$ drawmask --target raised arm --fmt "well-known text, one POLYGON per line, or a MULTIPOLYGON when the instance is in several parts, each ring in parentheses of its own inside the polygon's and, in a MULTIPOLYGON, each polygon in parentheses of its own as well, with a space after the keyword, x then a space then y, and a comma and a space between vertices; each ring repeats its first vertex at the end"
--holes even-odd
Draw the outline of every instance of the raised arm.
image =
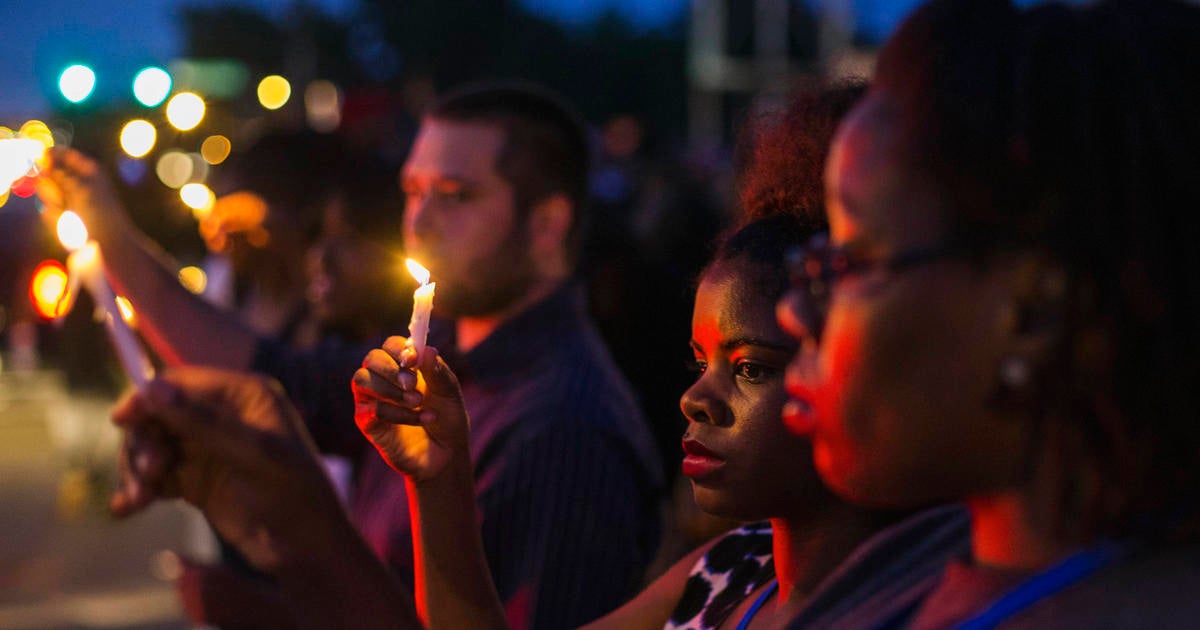
POLYGON ((124 401, 114 413, 114 421, 126 431, 122 462, 123 483, 110 504, 117 516, 132 514, 157 499, 179 496, 200 509, 217 532, 239 550, 255 568, 275 576, 299 626, 307 628, 420 628, 411 596, 375 556, 350 523, 322 469, 302 423, 277 384, 261 377, 195 368, 174 369, 124 401))
POLYGON ((419 369, 423 383, 418 387, 415 352, 406 348, 405 337, 390 337, 380 349, 370 351, 353 380, 357 425, 394 469, 405 475, 412 521, 415 567, 415 593, 420 617, 430 628, 508 628, 487 564, 479 529, 468 437, 469 423, 457 378, 432 347, 425 349, 419 369))
POLYGON ((251 365, 257 341, 255 333, 232 316, 188 291, 177 279, 176 265, 161 249, 130 222, 103 172, 93 160, 73 149, 57 148, 51 152, 51 165, 44 174, 46 182, 38 193, 47 204, 76 211, 87 225, 90 235, 100 244, 109 278, 118 293, 128 298, 137 309, 141 330, 155 351, 170 365, 203 365, 231 369, 246 369, 251 365))

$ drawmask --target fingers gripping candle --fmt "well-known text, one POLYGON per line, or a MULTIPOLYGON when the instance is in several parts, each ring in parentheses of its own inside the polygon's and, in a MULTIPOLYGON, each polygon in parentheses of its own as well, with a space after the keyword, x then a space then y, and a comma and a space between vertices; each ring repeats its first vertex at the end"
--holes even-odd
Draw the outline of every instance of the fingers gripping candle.
POLYGON ((414 304, 409 326, 409 342, 417 354, 419 360, 426 345, 430 319, 436 283, 430 283, 430 272, 416 261, 410 258, 405 261, 409 271, 419 284, 419 286, 414 293, 414 304))
POLYGON ((74 212, 66 211, 59 218, 57 228, 59 239, 70 252, 67 262, 69 277, 67 293, 63 297, 69 300, 81 283, 92 296, 97 308, 97 313, 103 318, 107 330, 124 370, 137 388, 141 389, 154 375, 153 367, 138 341, 134 332, 124 317, 106 277, 98 243, 88 238, 87 230, 82 221, 74 212))

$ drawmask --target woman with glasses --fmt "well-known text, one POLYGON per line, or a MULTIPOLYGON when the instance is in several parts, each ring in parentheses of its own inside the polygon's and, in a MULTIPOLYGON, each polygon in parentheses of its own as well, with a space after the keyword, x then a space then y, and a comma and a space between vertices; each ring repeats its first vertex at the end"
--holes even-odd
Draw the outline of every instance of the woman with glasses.
POLYGON ((1190 214, 1200 206, 1200 10, 1178 2, 1113 2, 1080 9, 1047 4, 1021 13, 1003 1, 933 2, 917 12, 884 47, 871 91, 842 124, 827 169, 829 236, 792 256, 793 289, 778 308, 781 323, 804 348, 789 367, 786 421, 794 431, 812 437, 815 466, 832 490, 856 504, 894 508, 964 500, 971 515, 972 550, 948 566, 937 587, 911 618, 908 628, 987 628, 1194 627, 1200 614, 1200 331, 1200 235, 1190 214))

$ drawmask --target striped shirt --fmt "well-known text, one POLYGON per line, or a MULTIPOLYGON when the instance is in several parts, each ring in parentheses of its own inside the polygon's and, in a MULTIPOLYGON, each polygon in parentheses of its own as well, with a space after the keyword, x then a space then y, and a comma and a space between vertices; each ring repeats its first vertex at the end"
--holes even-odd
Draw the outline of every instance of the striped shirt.
MULTIPOLYGON (((471 351, 456 355, 452 322, 435 322, 429 338, 459 376, 471 421, 471 447, 484 548, 498 590, 514 628, 573 628, 609 612, 636 592, 657 545, 659 533, 658 501, 662 485, 657 453, 636 401, 586 314, 581 288, 570 284, 502 325, 471 351)), ((351 510, 362 532, 376 551, 411 580, 412 554, 408 507, 402 479, 377 457, 366 460, 351 510)))

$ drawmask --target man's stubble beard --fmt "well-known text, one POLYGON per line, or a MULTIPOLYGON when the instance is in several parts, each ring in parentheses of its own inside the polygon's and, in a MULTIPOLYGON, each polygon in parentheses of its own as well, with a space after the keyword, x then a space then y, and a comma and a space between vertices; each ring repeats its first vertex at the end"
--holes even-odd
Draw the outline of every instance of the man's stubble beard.
POLYGON ((514 226, 498 251, 475 262, 467 272, 467 276, 459 286, 437 286, 434 309, 436 314, 450 318, 475 317, 493 315, 504 311, 530 293, 536 280, 535 267, 528 248, 528 236, 523 222, 514 226))

